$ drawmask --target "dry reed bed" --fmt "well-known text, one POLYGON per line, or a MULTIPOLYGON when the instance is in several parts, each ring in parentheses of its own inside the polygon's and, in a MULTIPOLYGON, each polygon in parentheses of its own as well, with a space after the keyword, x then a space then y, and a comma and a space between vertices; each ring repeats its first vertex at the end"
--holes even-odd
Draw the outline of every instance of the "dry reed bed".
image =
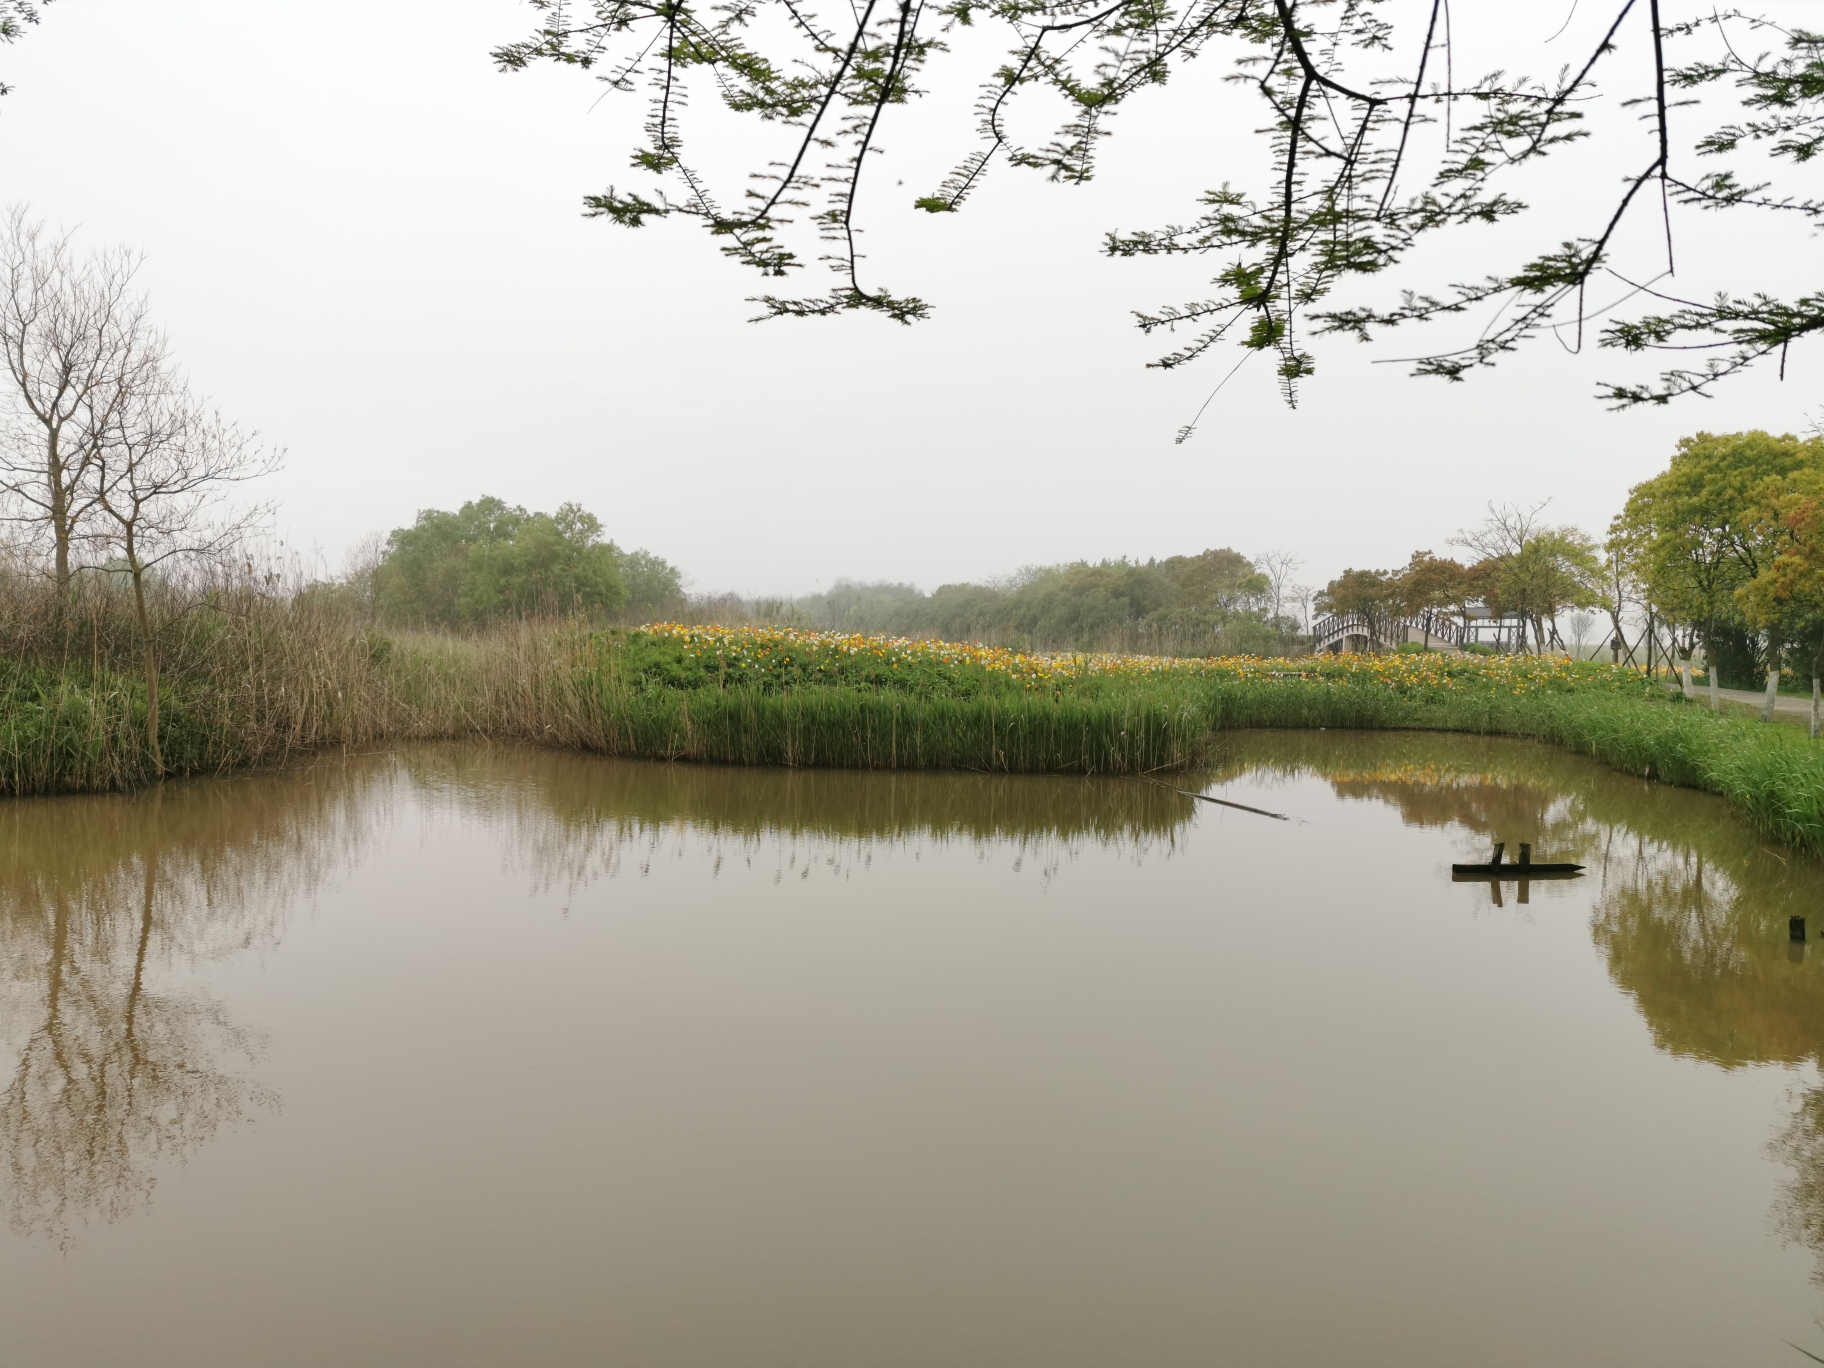
MULTIPOLYGON (((160 728, 167 773, 190 773, 282 764, 298 754, 330 748, 358 749, 398 739, 492 735, 533 738, 552 732, 547 681, 564 674, 565 651, 584 639, 532 623, 476 641, 412 635, 395 640, 372 630, 343 606, 310 600, 279 601, 242 584, 161 596, 159 645, 165 696, 160 728)), ((138 639, 118 593, 105 583, 82 583, 67 606, 34 583, 0 586, 0 792, 35 793, 129 788, 157 777, 144 735, 145 700, 138 639)))

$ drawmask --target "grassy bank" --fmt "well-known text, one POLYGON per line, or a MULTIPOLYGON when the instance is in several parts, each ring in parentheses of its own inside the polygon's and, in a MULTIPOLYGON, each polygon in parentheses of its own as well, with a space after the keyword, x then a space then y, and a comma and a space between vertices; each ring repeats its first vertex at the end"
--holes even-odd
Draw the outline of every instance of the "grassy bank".
MULTIPOLYGON (((802 767, 1146 774, 1201 764, 1222 732, 1242 728, 1425 729, 1531 737, 1568 747, 1626 772, 1722 794, 1780 842, 1824 854, 1824 748, 1791 730, 1708 713, 1627 669, 1555 659, 1427 655, 1277 660, 1028 655, 979 647, 771 629, 658 628, 627 633, 530 623, 483 638, 383 635, 332 609, 225 591, 171 619, 166 652, 167 701, 159 730, 168 774, 281 764, 302 751, 369 748, 404 739, 484 737, 646 758, 802 767)), ((143 687, 131 668, 134 646, 115 610, 99 596, 0 637, 0 791, 17 794, 133 787, 158 777, 144 737, 143 687)))
POLYGON ((672 628, 601 642, 601 655, 572 676, 573 714, 594 724, 579 744, 604 752, 730 763, 1137 774, 1201 764, 1221 732, 1248 728, 1421 729, 1527 737, 1561 745, 1630 774, 1721 794, 1783 843, 1824 854, 1824 748, 1789 729, 1707 712, 1632 671, 1597 663, 1521 657, 1402 656, 1194 661, 1131 657, 1037 657, 969 647, 804 633, 672 628))

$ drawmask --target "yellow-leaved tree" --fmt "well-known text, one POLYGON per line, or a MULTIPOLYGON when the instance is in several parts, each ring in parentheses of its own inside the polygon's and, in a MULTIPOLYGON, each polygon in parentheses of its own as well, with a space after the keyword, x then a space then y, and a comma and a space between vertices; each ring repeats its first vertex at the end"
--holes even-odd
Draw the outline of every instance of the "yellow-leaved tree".
MULTIPOLYGON (((1748 622, 1772 640, 1800 646, 1809 662, 1812 687, 1811 736, 1819 736, 1821 705, 1820 675, 1824 675, 1824 471, 1812 468, 1764 481, 1748 514, 1749 531, 1757 542, 1773 551, 1758 574, 1735 590, 1735 598, 1748 622)), ((1763 717, 1771 719, 1778 676, 1771 674, 1763 717)))

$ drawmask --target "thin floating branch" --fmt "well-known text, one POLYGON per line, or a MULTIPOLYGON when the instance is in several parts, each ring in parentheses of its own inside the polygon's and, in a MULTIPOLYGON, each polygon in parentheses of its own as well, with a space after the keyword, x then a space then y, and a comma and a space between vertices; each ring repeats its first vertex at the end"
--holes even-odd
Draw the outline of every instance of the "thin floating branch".
POLYGON ((1199 793, 1181 789, 1173 786, 1159 783, 1155 780, 1148 780, 1161 787, 1190 798, 1284 821, 1292 820, 1288 815, 1274 812, 1199 793))

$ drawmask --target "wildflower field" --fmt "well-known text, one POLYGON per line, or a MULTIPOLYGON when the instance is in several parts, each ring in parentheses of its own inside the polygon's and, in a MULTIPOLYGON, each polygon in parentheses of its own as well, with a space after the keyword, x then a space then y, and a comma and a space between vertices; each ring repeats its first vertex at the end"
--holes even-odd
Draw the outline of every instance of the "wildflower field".
POLYGON ((1554 657, 1427 654, 1193 658, 1073 653, 1033 654, 980 645, 771 627, 728 628, 663 624, 606 638, 629 682, 667 688, 756 688, 770 693, 817 686, 883 689, 925 697, 966 697, 1001 691, 1063 695, 1118 691, 1126 687, 1217 682, 1368 688, 1411 699, 1445 699, 1466 694, 1511 697, 1587 691, 1655 699, 1661 691, 1635 669, 1554 657))

